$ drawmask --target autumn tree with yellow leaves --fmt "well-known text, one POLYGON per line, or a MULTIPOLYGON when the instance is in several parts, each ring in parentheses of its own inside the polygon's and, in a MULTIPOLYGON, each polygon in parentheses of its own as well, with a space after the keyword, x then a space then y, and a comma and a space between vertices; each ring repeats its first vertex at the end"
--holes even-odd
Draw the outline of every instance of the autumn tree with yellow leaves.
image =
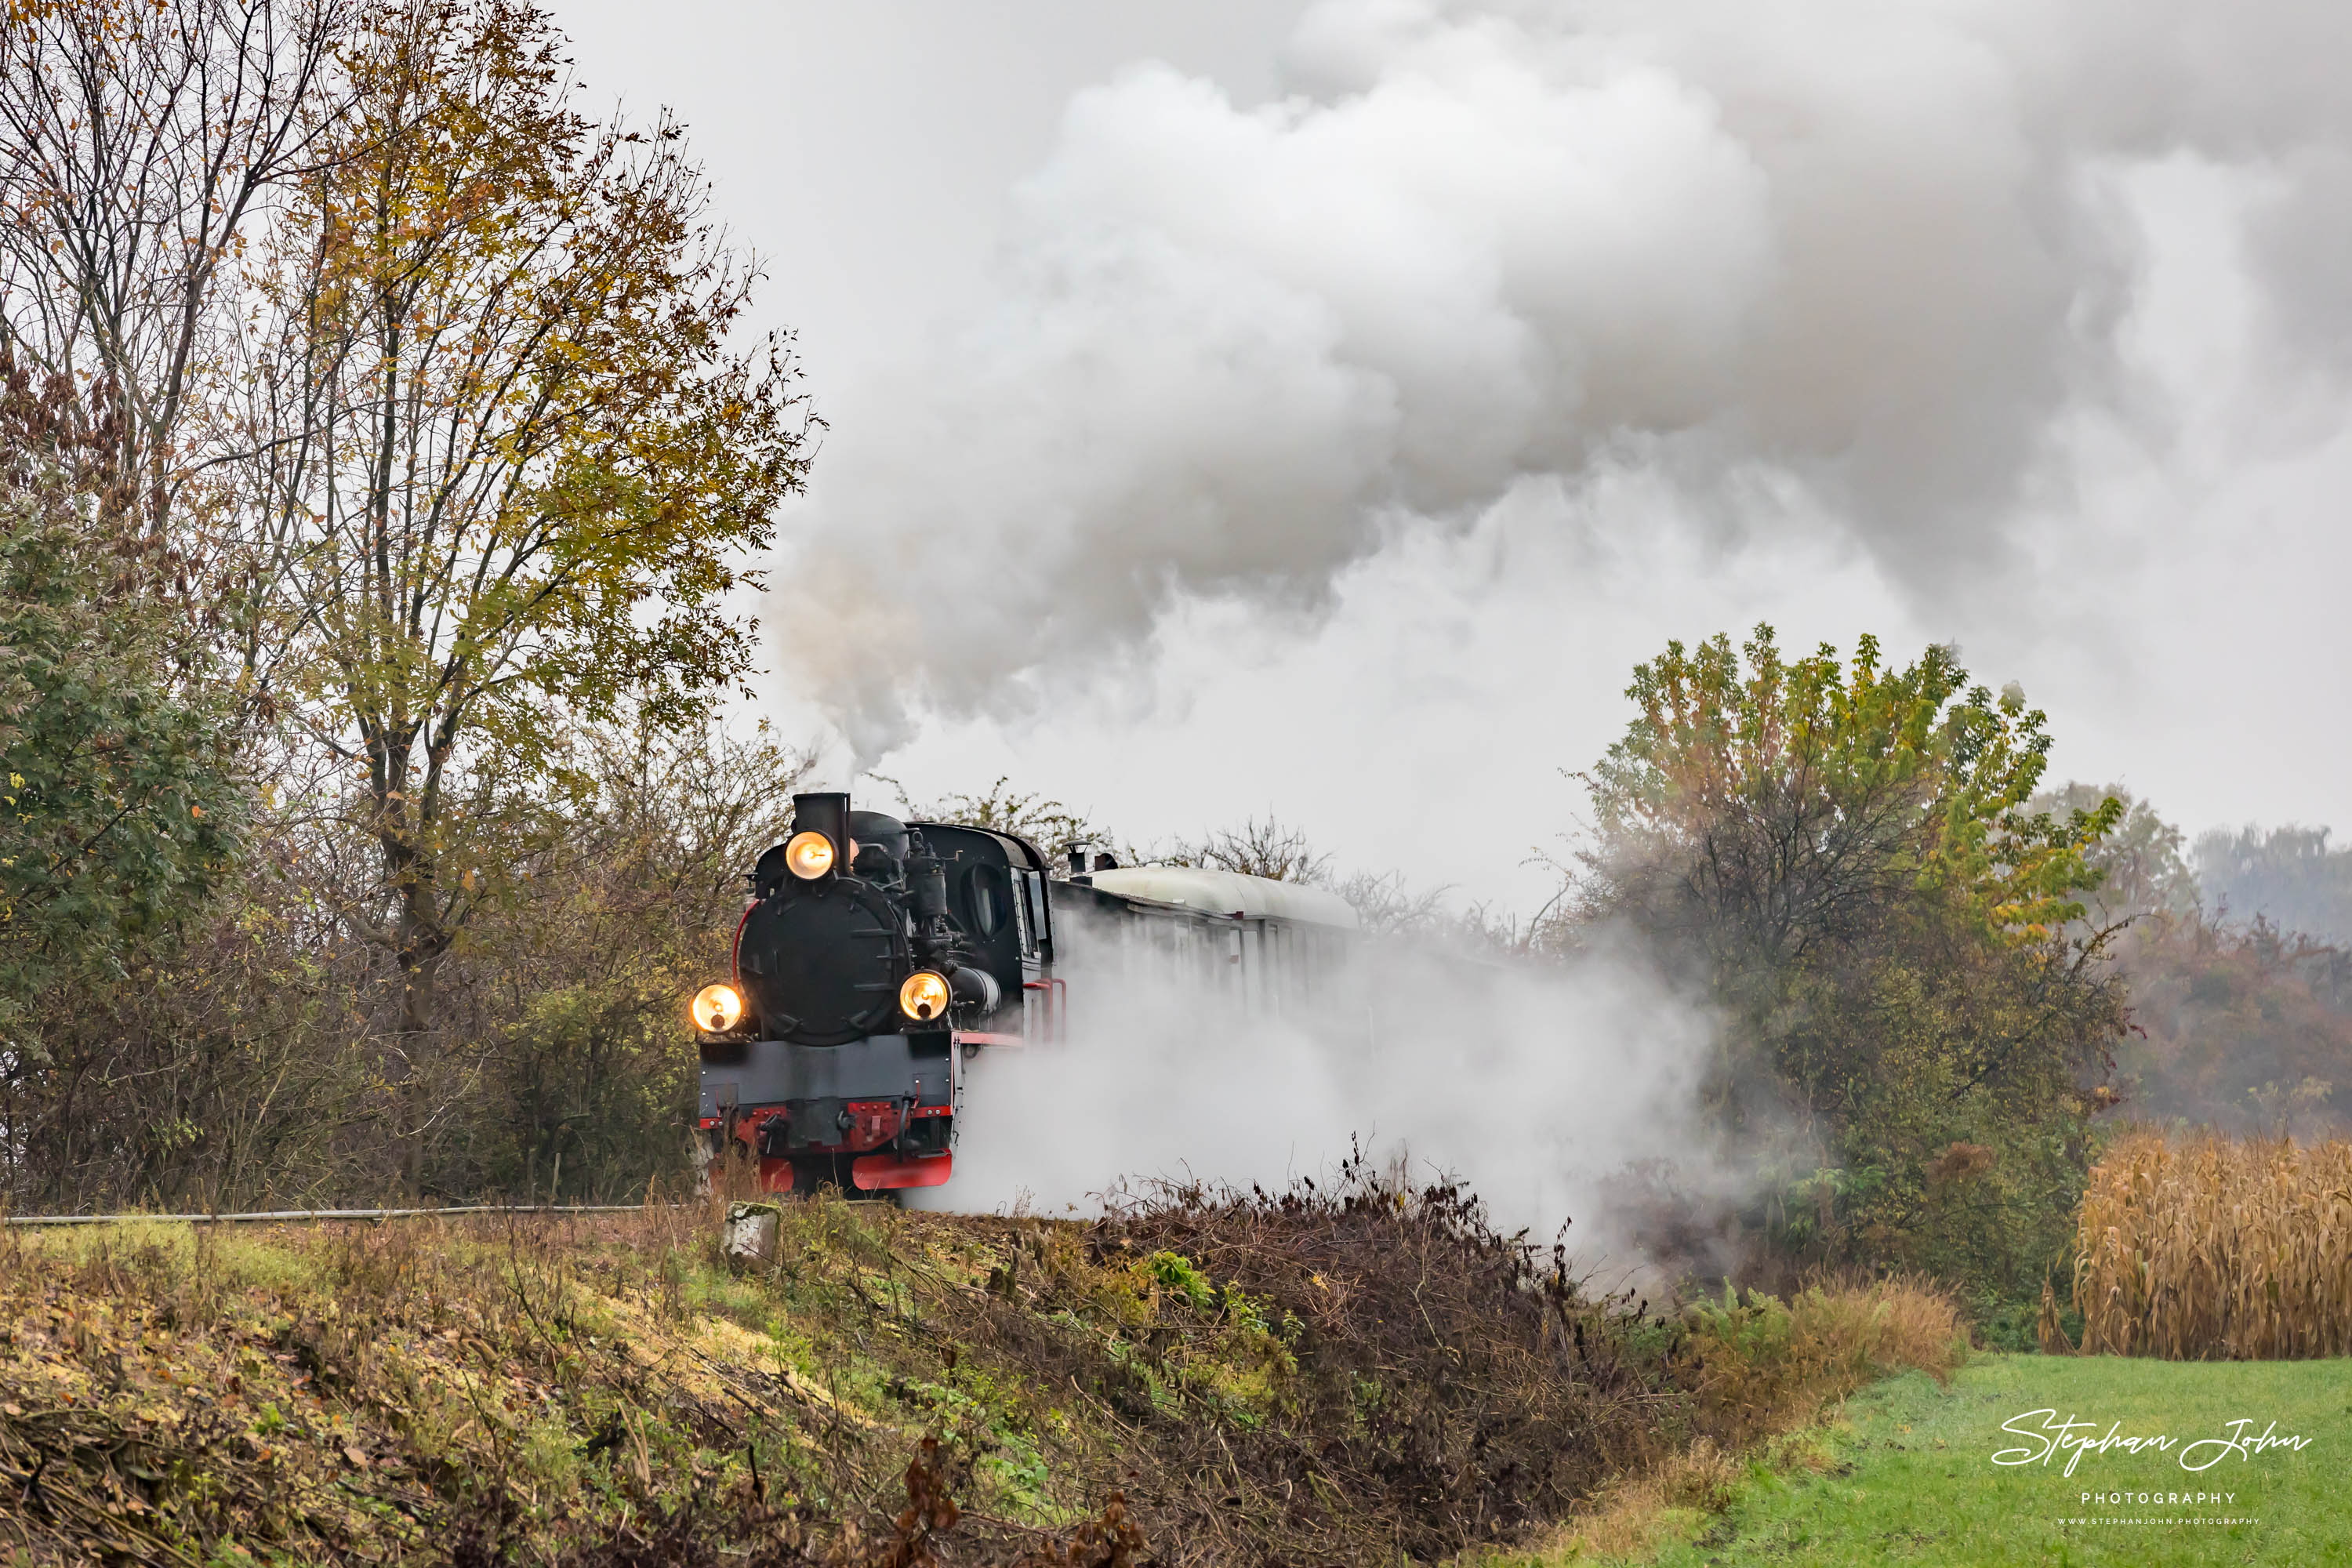
POLYGON ((344 52, 353 105, 320 139, 320 157, 253 265, 254 286, 269 309, 254 331, 247 370, 251 654, 257 676, 287 689, 311 737, 347 766, 352 819, 381 850, 383 900, 352 917, 397 958, 404 982, 404 1028, 420 1038, 432 1028, 434 974, 571 778, 562 763, 567 727, 633 712, 657 723, 688 724, 751 668, 754 629, 728 595, 757 581, 741 563, 769 539, 772 508, 803 482, 810 421, 782 338, 741 351, 730 341, 757 272, 705 218, 706 185, 672 125, 596 124, 576 110, 551 18, 530 5, 486 0, 381 8, 344 52))
POLYGON ((1579 880, 1588 920, 1629 924, 1702 991, 1726 1025, 1717 1103, 1734 1126, 1779 1137, 1787 1151, 1758 1223, 1791 1256, 1930 1266, 1996 1293, 2032 1289, 2060 1248, 2089 1150, 2090 1118, 2108 1102, 2109 1049, 2125 1026, 2124 991, 2104 957, 2113 931, 2085 925, 2085 896, 2100 879, 2087 855, 2117 823, 2123 805, 2110 797, 2060 814, 2034 808, 2050 744, 2045 718, 2013 687, 2000 695, 1971 682, 1951 648, 1933 646, 1899 668, 1866 637, 1848 660, 1829 646, 1792 659, 1762 626, 1738 649, 1722 635, 1692 647, 1676 642, 1633 672, 1633 721, 1589 776, 1594 829, 1579 880))
MULTIPOLYGON (((588 115, 547 12, 509 0, 9 0, 0 37, 0 382, 7 405, 73 411, 69 507, 0 495, 8 525, 9 622, 59 633, 17 639, 8 678, 63 717, 7 724, 16 817, 89 855, 13 854, 10 1012, 0 1022, 0 1168, 13 1203, 227 1202, 343 1192, 535 1190, 560 1166, 567 1192, 624 1191, 666 1163, 690 1093, 692 1053, 670 991, 709 964, 750 842, 707 843, 697 779, 727 778, 738 829, 755 837, 801 763, 790 750, 713 729, 711 706, 751 668, 751 572, 778 502, 802 485, 815 425, 783 337, 745 324, 758 267, 708 216, 708 187, 676 124, 588 115), (104 936, 108 984, 73 987, 18 953, 36 910, 92 952, 104 936), (111 683, 49 678, 46 650, 95 618, 111 683), (98 731, 111 773, 47 739, 98 731)), ((0 469, 53 461, 5 426, 0 469)))

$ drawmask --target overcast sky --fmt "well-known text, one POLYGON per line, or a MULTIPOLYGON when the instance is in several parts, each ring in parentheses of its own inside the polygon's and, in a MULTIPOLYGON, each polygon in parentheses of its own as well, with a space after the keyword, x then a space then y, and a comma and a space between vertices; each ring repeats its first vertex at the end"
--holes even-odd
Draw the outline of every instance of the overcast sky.
POLYGON ((1527 910, 1549 886, 1523 859, 1573 826, 1580 796, 1560 770, 1588 766, 1622 726, 1629 667, 1664 644, 1770 620, 1793 647, 1874 631, 1901 656, 1948 639, 1989 685, 2019 680, 2059 736, 2053 776, 2124 781, 2190 830, 2248 820, 2352 824, 2352 648, 2340 625, 2352 555, 2339 516, 2352 482, 2352 103, 2344 6, 2291 2, 1741 3, 860 3, 560 6, 593 102, 677 110, 714 176, 720 217, 767 258, 766 321, 794 327, 830 435, 772 573, 771 710, 789 736, 824 739, 837 781, 872 766, 921 796, 1012 775, 1146 839, 1276 811, 1356 867, 1397 867, 1527 910))

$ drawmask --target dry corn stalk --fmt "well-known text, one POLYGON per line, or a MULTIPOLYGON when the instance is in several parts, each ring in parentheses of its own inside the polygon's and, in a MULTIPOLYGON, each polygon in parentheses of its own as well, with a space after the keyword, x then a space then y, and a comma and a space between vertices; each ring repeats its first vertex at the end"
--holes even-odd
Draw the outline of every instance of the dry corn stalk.
POLYGON ((2277 1359, 2344 1355, 2352 1352, 2352 1142, 2331 1142, 2303 1148, 2287 1139, 2235 1140, 2205 1134, 2177 1138, 2143 1131, 2119 1138, 2091 1173, 2078 1224, 2074 1299, 2084 1318, 2082 1351, 2185 1359, 2277 1359))
POLYGON ((2073 1354, 2076 1349, 2066 1334, 2053 1285, 2045 1279, 2037 1325, 2037 1334, 2041 1350, 2047 1354, 2073 1354))

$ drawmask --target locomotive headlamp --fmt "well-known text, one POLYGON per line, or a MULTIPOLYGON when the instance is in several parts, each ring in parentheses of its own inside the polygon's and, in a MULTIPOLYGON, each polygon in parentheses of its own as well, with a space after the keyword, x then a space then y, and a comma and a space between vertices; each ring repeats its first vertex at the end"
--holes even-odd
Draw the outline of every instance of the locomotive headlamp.
POLYGON ((694 1021, 701 1030, 710 1033, 723 1033, 732 1029, 744 1015, 744 1005, 740 995, 732 985, 715 983, 701 989, 693 999, 690 1009, 694 1021))
POLYGON ((899 991, 899 1002, 902 1012, 908 1016, 919 1022, 929 1022, 942 1016, 948 1009, 951 991, 947 979, 937 973, 926 970, 915 973, 903 983, 899 991))
POLYGON ((786 847, 785 859, 788 869, 795 876, 805 880, 815 879, 832 869, 836 860, 836 849, 831 839, 822 833, 814 831, 803 831, 793 836, 786 847))

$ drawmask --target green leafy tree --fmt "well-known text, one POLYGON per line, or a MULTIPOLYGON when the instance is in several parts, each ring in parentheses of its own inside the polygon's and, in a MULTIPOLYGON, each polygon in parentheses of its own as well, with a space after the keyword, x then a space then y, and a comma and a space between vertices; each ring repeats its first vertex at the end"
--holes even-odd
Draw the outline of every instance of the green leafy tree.
POLYGON ((1727 1025, 1717 1103, 1734 1126, 1795 1124, 1828 1163, 1809 1174, 1792 1171, 1768 1223, 1784 1246, 1803 1256, 1927 1264, 1996 1291, 2025 1290, 2058 1247, 2088 1151, 2088 1117, 2109 1099, 2102 1080, 2123 1021, 2123 990, 2102 961, 2109 932, 2079 928, 2100 873, 2088 858, 2124 811, 2112 797, 2057 814, 2032 805, 2049 747, 2045 719, 2013 687, 1999 696, 1969 680, 1949 648, 1931 647, 1908 667, 1892 668, 1867 637, 1848 661, 1826 645, 1804 658, 1784 659, 1768 626, 1738 650, 1721 635, 1691 649, 1677 642, 1633 673, 1634 721, 1588 778, 1597 829, 1582 867, 1583 918, 1628 922, 1711 993, 1727 1025))
POLYGON ((528 973, 531 992, 483 1034, 486 1052, 483 1100, 499 1113, 471 1117, 436 1149, 433 1163, 450 1190, 521 1191, 599 1198, 643 1192, 649 1176, 682 1173, 683 1131, 694 1113, 698 1058, 685 1004, 698 987, 724 976, 745 894, 744 875, 762 849, 781 840, 810 761, 760 736, 730 737, 714 725, 686 730, 641 722, 581 735, 575 763, 596 786, 556 843, 531 860, 533 899, 490 914, 463 959, 467 969, 488 978, 528 973))
POLYGON ((237 849, 245 801, 229 771, 226 731, 219 711, 175 691, 166 666, 176 622, 145 590, 150 552, 107 519, 65 469, 17 445, 0 477, 0 1027, 13 1070, 34 1070, 47 1059, 32 1020, 36 1001, 55 987, 122 984, 134 943, 159 937, 201 904, 237 849))
POLYGON ((2184 835, 2162 817, 2147 801, 2137 798, 2122 784, 2095 785, 2075 782, 2035 795, 2032 808, 2058 816, 2079 811, 2097 811, 2109 798, 2121 803, 2125 812, 2105 836, 2085 851, 2086 863, 2099 874, 2097 887, 2088 897, 2092 920, 2105 924, 2158 913, 2176 918, 2194 917, 2200 907, 2199 881, 2186 857, 2184 835))
POLYGON ((1783 659, 1769 626, 1760 626, 1739 651, 1721 634, 1690 650, 1678 641, 1633 672, 1634 721, 1589 776, 1600 847, 1586 862, 1604 899, 1639 903, 1651 921, 1686 924, 1722 957, 1776 964, 1867 928, 1890 901, 1914 890, 1942 889, 1960 899, 2009 941, 2041 941, 2084 912, 2079 896, 2098 879, 2083 857, 2121 815, 2112 800, 2059 817, 2028 808, 2050 748, 2044 714, 2025 709, 2021 693, 1970 687, 1951 649, 1934 646, 1907 668, 1886 668, 1875 638, 1864 637, 1849 666, 1829 645, 1793 661, 1783 659))

